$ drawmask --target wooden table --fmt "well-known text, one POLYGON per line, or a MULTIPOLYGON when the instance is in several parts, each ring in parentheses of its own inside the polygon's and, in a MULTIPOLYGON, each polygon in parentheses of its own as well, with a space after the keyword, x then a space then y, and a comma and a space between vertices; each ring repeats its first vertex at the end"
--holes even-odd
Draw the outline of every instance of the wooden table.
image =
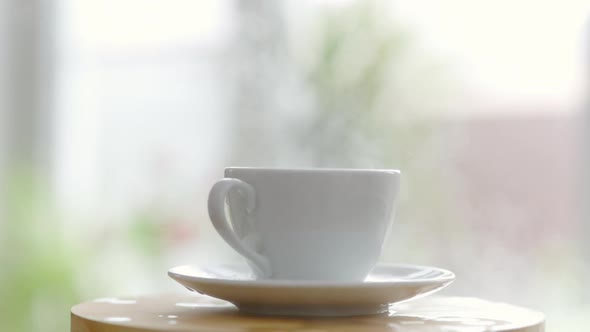
POLYGON ((240 314, 235 307, 227 302, 201 295, 183 294, 166 294, 160 295, 138 297, 104 298, 79 304, 73 307, 71 313, 71 332, 125 332, 160 331, 267 332, 274 331, 278 332, 387 331, 391 332, 422 331, 462 331, 466 332, 495 331, 544 332, 544 314, 535 311, 507 304, 491 302, 475 298, 432 296, 391 306, 390 314, 341 318, 301 318, 258 316, 240 314))

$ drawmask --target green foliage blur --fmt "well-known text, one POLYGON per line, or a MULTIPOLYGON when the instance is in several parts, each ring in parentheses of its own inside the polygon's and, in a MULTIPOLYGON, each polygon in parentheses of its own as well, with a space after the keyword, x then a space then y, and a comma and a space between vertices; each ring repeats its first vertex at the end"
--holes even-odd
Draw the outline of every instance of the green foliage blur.
MULTIPOLYGON (((108 230, 80 240, 71 238, 67 231, 63 215, 57 210, 52 193, 45 179, 30 167, 26 166, 12 167, 7 173, 7 181, 0 194, 5 200, 2 212, 0 239, 0 331, 23 331, 56 332, 69 330, 69 311, 73 305, 85 299, 109 292, 111 287, 105 279, 111 271, 88 272, 96 269, 96 261, 103 249, 114 243, 124 243, 131 244, 128 250, 139 251, 145 260, 157 260, 163 249, 163 237, 158 214, 139 211, 136 218, 129 220, 119 235, 110 235, 108 230)), ((118 257, 110 257, 110 261, 116 261, 118 257)))
POLYGON ((76 289, 76 270, 83 261, 79 251, 66 240, 57 212, 52 207, 51 196, 47 187, 29 167, 20 167, 9 173, 7 186, 3 188, 2 197, 6 197, 3 226, 0 243, 0 264, 2 268, 0 275, 0 331, 66 331, 68 327, 68 315, 71 304, 79 300, 79 295, 76 289))

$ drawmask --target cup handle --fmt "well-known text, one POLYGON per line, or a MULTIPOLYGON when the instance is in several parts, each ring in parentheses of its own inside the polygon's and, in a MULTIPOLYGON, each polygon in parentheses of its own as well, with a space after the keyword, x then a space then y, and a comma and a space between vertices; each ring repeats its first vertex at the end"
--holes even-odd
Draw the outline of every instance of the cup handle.
MULTIPOLYGON (((268 259, 246 246, 233 229, 230 221, 227 217, 225 207, 226 198, 230 190, 234 190, 243 197, 246 201, 244 214, 250 214, 255 210, 256 196, 254 188, 249 184, 241 180, 234 178, 224 178, 215 183, 209 194, 208 203, 208 212, 213 225, 222 238, 236 251, 250 261, 255 269, 257 267, 260 276, 266 277, 270 276, 270 264, 268 259)), ((244 218, 234 219, 232 221, 240 220, 244 218)))

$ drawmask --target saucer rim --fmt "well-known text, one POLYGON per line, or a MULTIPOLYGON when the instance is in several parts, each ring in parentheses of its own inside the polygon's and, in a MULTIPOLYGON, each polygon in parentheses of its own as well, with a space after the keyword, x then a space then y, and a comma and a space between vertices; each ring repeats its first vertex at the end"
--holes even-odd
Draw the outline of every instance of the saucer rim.
POLYGON ((419 270, 427 269, 439 271, 441 276, 412 280, 359 281, 337 281, 315 280, 298 280, 276 279, 250 279, 252 280, 239 279, 211 278, 195 276, 191 276, 175 272, 180 269, 203 266, 214 266, 230 268, 235 267, 246 268, 246 264, 230 263, 221 263, 219 264, 187 264, 174 267, 168 270, 168 276, 174 279, 180 279, 188 281, 197 281, 201 283, 255 287, 263 287, 267 288, 278 287, 299 288, 303 287, 308 288, 339 288, 362 287, 371 287, 421 285, 428 285, 433 283, 445 285, 454 281, 456 277, 452 271, 445 269, 432 266, 400 263, 379 263, 374 268, 411 268, 419 270))

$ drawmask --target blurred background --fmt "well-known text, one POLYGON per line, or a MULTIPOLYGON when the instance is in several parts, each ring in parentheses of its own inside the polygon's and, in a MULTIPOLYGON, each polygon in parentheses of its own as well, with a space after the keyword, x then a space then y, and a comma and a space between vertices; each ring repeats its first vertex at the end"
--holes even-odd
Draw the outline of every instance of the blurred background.
POLYGON ((0 331, 68 331, 70 307, 77 302, 97 297, 181 291, 165 274, 174 265, 242 261, 215 232, 206 215, 207 192, 227 166, 397 168, 403 173, 402 201, 382 261, 436 265, 455 271, 458 279, 445 293, 480 297, 532 307, 548 314, 548 330, 584 331, 583 321, 590 316, 590 289, 585 284, 590 276, 589 143, 587 89, 590 4, 586 1, 513 1, 426 0, 370 1, 336 0, 307 1, 229 0, 0 0, 0 331))

